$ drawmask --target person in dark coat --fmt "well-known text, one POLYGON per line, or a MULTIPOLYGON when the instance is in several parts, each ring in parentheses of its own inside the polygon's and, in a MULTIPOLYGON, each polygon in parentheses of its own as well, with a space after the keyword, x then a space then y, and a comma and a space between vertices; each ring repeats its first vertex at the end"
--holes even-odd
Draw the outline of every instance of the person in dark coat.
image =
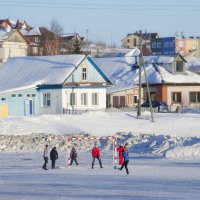
POLYGON ((100 166, 100 168, 103 168, 100 156, 100 150, 96 145, 95 143, 95 146, 92 150, 92 159, 93 157, 92 166, 92 170, 94 167, 95 159, 98 159, 100 166))
POLYGON ((128 168, 129 158, 125 150, 122 150, 122 154, 124 159, 123 165, 121 166, 122 167, 117 169, 122 170, 125 165, 126 172, 128 176, 129 172, 128 168))
POLYGON ((52 169, 55 169, 55 163, 58 158, 58 154, 55 146, 51 151, 50 154, 50 158, 52 162, 52 169))
POLYGON ((127 142, 124 147, 124 149, 127 155, 129 156, 129 144, 127 142))
POLYGON ((74 160, 77 166, 78 165, 77 158, 77 152, 75 148, 76 147, 73 147, 70 153, 70 156, 71 160, 70 165, 74 164, 73 163, 74 160))
POLYGON ((46 170, 47 170, 48 156, 48 145, 46 145, 43 153, 44 162, 43 169, 46 170))

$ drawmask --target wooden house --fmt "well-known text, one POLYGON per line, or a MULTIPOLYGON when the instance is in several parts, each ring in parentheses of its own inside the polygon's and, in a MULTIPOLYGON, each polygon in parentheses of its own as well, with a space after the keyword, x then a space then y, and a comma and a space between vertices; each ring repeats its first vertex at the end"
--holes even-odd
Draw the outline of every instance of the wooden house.
POLYGON ((8 115, 11 116, 30 115, 39 114, 61 114, 65 112, 71 112, 87 110, 104 110, 106 107, 106 88, 113 84, 110 80, 94 61, 90 56, 80 55, 75 55, 44 56, 42 56, 11 58, 0 68, 0 104, 8 109, 8 115))

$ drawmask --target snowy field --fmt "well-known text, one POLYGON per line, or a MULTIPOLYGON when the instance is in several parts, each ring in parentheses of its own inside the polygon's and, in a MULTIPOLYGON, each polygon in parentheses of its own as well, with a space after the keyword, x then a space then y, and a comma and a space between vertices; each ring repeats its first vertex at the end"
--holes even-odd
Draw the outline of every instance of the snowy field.
POLYGON ((0 119, 0 135, 26 135, 34 133, 59 134, 71 134, 88 133, 92 135, 101 136, 109 136, 114 135, 119 132, 130 132, 134 134, 142 133, 145 134, 154 134, 163 135, 163 134, 189 137, 190 136, 200 136, 200 109, 198 113, 158 113, 154 115, 154 123, 150 122, 150 113, 146 112, 142 113, 142 117, 138 121, 136 112, 91 112, 78 115, 45 115, 25 117, 10 117, 6 119, 0 119))
POLYGON ((111 152, 103 153, 102 158, 104 168, 100 170, 98 163, 95 163, 95 169, 91 170, 91 156, 90 152, 86 152, 79 155, 79 167, 73 166, 69 169, 65 167, 65 154, 59 155, 59 159, 56 165, 60 168, 53 170, 50 169, 50 163, 48 163, 49 170, 45 171, 41 167, 43 163, 42 155, 38 153, 33 154, 29 153, 12 154, 8 153, 1 153, 0 158, 1 162, 0 167, 0 200, 68 200, 75 199, 96 200, 100 199, 129 200, 200 200, 200 160, 160 159, 155 159, 152 157, 139 156, 132 154, 130 156, 130 161, 129 165, 130 175, 126 175, 125 171, 113 170, 111 152))
POLYGON ((154 115, 154 123, 150 122, 150 113, 145 112, 140 119, 136 119, 136 113, 132 112, 92 112, 79 115, 47 115, 23 117, 10 117, 6 119, 0 119, 0 200, 59 200, 82 199, 89 200, 108 199, 147 200, 200 200, 200 193, 200 115, 199 110, 191 113, 159 113, 154 115), (114 170, 112 163, 112 141, 106 140, 99 140, 98 144, 102 152, 103 169, 100 169, 96 161, 94 170, 91 169, 91 155, 90 151, 94 144, 94 141, 74 143, 78 151, 78 157, 79 167, 74 166, 70 169, 66 167, 66 149, 67 145, 66 140, 69 135, 87 134, 94 136, 116 136, 120 142, 129 144, 130 158, 129 169, 130 175, 126 175, 125 171, 114 170), (42 152, 46 143, 49 143, 49 150, 54 146, 58 148, 59 159, 56 164, 58 168, 54 170, 50 170, 50 163, 48 163, 49 170, 45 171, 41 167, 43 164, 42 152))

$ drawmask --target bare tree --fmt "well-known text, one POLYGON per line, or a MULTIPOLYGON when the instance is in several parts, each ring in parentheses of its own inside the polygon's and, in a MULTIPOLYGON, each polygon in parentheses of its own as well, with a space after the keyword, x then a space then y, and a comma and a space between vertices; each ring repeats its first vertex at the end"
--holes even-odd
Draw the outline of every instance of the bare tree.
POLYGON ((55 20, 52 20, 51 24, 50 25, 50 29, 44 28, 46 27, 41 27, 40 30, 42 35, 41 38, 41 45, 43 49, 43 55, 56 55, 60 54, 60 47, 61 39, 60 35, 62 34, 63 30, 62 26, 55 20))

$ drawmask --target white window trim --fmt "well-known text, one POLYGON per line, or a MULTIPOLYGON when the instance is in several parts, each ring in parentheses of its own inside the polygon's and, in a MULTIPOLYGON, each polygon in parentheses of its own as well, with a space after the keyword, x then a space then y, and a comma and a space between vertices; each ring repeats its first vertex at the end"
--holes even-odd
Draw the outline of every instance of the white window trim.
POLYGON ((88 106, 88 93, 84 92, 86 93, 81 93, 81 103, 80 101, 81 105, 81 106, 86 107, 88 106), (82 94, 84 99, 84 94, 86 94, 86 104, 81 104, 85 102, 83 101, 82 103, 82 94))
POLYGON ((91 96, 92 104, 92 106, 97 107, 99 106, 99 93, 97 92, 93 92, 91 96), (93 104, 93 94, 97 94, 97 104, 93 104))
POLYGON ((45 93, 42 93, 42 107, 49 108, 47 107, 51 107, 51 93, 49 92, 45 93), (48 98, 47 97, 48 93, 50 97, 49 101, 50 99, 50 105, 47 105, 48 98), (46 94, 46 105, 44 105, 44 97, 46 94))

